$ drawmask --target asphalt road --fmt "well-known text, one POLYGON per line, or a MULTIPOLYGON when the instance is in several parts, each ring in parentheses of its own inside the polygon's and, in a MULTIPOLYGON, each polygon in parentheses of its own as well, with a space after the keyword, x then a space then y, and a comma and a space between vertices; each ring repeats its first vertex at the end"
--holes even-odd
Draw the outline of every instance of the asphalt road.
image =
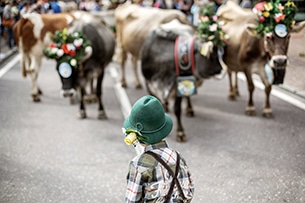
MULTIPOLYGON (((97 104, 88 105, 88 118, 82 121, 76 118, 78 105, 69 105, 69 101, 59 97, 60 81, 55 70, 55 62, 44 60, 38 82, 43 91, 42 102, 33 104, 30 95, 30 81, 21 77, 20 68, 18 63, 0 77, 0 162, 0 203, 43 203, 47 202, 66 203, 103 202, 117 203, 123 202, 126 183, 125 179, 129 162, 135 154, 134 150, 123 142, 121 127, 128 108, 140 97, 146 94, 145 89, 137 90, 133 88, 131 68, 127 68, 129 87, 124 91, 118 83, 118 66, 114 62, 108 67, 103 84, 103 98, 108 120, 101 121, 97 119, 97 104)), ((174 129, 167 139, 170 146, 180 151, 187 161, 192 172, 196 188, 193 203, 278 203, 282 202, 305 203, 305 165, 304 100, 285 92, 278 88, 274 88, 271 103, 275 115, 274 119, 266 119, 260 116, 265 94, 258 87, 255 91, 255 102, 258 116, 248 118, 244 113, 247 97, 246 84, 241 80, 240 87, 241 96, 234 102, 230 102, 226 99, 228 87, 226 78, 220 81, 212 79, 205 81, 198 94, 192 97, 196 118, 182 117, 188 139, 187 143, 176 143, 174 129), (293 100, 295 104, 288 103, 293 100)), ((170 111, 175 128, 175 115, 170 111)))

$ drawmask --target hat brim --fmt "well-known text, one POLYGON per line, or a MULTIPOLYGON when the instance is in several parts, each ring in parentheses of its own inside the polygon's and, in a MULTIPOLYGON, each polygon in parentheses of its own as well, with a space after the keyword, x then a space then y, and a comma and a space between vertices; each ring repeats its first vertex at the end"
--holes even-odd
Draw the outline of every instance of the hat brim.
MULTIPOLYGON (((173 122, 171 118, 168 114, 165 113, 165 124, 162 128, 157 131, 152 133, 142 132, 140 133, 144 136, 147 136, 149 139, 143 142, 149 144, 153 144, 161 141, 169 135, 173 127, 173 122)), ((123 124, 123 127, 126 129, 130 128, 136 130, 137 130, 136 126, 132 126, 132 125, 129 120, 129 115, 125 120, 123 124)))

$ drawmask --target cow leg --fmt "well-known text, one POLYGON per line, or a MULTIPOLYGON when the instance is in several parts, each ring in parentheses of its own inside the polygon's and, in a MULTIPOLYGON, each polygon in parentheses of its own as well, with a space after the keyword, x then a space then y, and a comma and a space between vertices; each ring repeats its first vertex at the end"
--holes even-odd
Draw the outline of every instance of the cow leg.
POLYGON ((270 84, 267 78, 267 76, 265 72, 263 71, 259 73, 261 79, 265 87, 265 94, 266 96, 265 105, 263 109, 262 116, 268 118, 272 118, 273 116, 272 107, 271 109, 270 100, 270 95, 272 88, 272 84, 270 84))
POLYGON ((38 74, 40 70, 41 63, 39 61, 40 59, 33 57, 35 58, 28 58, 28 60, 26 63, 30 66, 26 66, 29 67, 29 71, 28 69, 27 72, 30 76, 31 84, 31 92, 32 98, 34 102, 39 102, 41 101, 39 95, 40 94, 42 94, 42 91, 39 89, 37 84, 38 74))
POLYGON ((121 55, 119 56, 121 56, 120 60, 121 64, 121 85, 124 89, 125 87, 126 89, 127 85, 125 77, 125 66, 127 58, 127 53, 123 50, 121 50, 121 55))
POLYGON ((186 97, 187 101, 186 116, 190 117, 194 117, 194 113, 191 101, 191 98, 190 97, 186 97))
POLYGON ((253 93, 255 88, 252 77, 251 72, 252 71, 245 71, 245 75, 247 80, 248 89, 249 93, 249 97, 247 106, 245 112, 245 113, 250 116, 254 116, 256 114, 253 100, 253 93))
POLYGON ((99 77, 98 77, 96 89, 96 95, 98 102, 98 119, 102 120, 103 119, 107 119, 107 116, 104 110, 104 107, 102 101, 102 83, 104 75, 104 70, 99 77))
POLYGON ((176 140, 179 142, 185 142, 186 140, 186 135, 185 135, 181 120, 181 107, 182 97, 178 97, 176 96, 174 107, 174 111, 176 116, 178 127, 177 126, 177 131, 176 140))
POLYGON ((232 77, 232 71, 230 71, 228 70, 229 87, 228 99, 233 101, 234 99, 235 101, 235 96, 234 91, 232 77))
POLYGON ((132 57, 132 65, 135 78, 135 86, 137 89, 141 89, 142 88, 139 78, 137 68, 138 58, 133 56, 132 57))
POLYGON ((270 84, 266 85, 265 86, 265 91, 266 97, 265 106, 264 106, 262 115, 267 118, 272 118, 273 116, 273 114, 270 103, 270 94, 272 87, 272 85, 270 84))
POLYGON ((80 98, 81 96, 80 101, 80 107, 78 117, 79 119, 83 119, 87 117, 85 110, 84 100, 84 96, 86 92, 85 88, 81 87, 80 88, 80 98))
POLYGON ((31 95, 34 102, 39 102, 41 101, 39 95, 40 93, 41 95, 41 91, 38 87, 37 83, 38 73, 34 70, 33 70, 29 72, 31 83, 31 95))
POLYGON ((235 96, 235 97, 241 95, 239 94, 238 81, 238 72, 234 72, 234 79, 233 88, 233 92, 235 96))

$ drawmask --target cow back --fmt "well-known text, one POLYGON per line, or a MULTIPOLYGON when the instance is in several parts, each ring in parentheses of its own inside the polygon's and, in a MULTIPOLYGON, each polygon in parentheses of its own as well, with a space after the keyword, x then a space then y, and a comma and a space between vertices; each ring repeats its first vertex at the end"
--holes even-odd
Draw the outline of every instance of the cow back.
POLYGON ((115 16, 117 28, 117 33, 121 46, 126 50, 130 51, 131 54, 138 57, 140 50, 147 35, 161 24, 167 23, 175 19, 176 19, 183 24, 190 24, 185 14, 180 11, 172 9, 161 9, 146 7, 145 8, 135 5, 123 5, 125 6, 115 11, 115 16))
POLYGON ((48 36, 48 33, 54 33, 58 30, 61 30, 69 25, 73 21, 74 17, 70 14, 44 14, 30 13, 23 16, 15 25, 13 29, 14 35, 18 46, 20 51, 27 53, 27 52, 31 51, 32 47, 36 45, 39 41, 43 43, 47 46, 51 39, 51 36, 48 36))
POLYGON ((68 32, 74 32, 79 31, 83 32, 87 39, 91 41, 91 45, 93 50, 92 54, 90 58, 84 62, 84 68, 105 68, 111 61, 114 53, 115 47, 115 40, 112 32, 108 26, 99 18, 95 19, 93 18, 89 20, 79 19, 75 20, 71 26, 68 30, 68 32))

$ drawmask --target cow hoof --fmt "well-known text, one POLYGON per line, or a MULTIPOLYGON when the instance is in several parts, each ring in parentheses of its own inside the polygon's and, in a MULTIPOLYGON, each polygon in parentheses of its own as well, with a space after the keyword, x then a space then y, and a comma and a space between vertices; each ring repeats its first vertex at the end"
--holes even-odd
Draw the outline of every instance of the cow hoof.
POLYGON ((194 111, 191 109, 187 109, 186 112, 186 116, 189 117, 194 117, 194 111))
POLYGON ((178 132, 176 137, 176 141, 179 142, 186 142, 187 140, 185 135, 184 132, 178 132))
POLYGON ((127 88, 127 86, 126 82, 121 82, 121 87, 126 88, 127 88))
POLYGON ((38 94, 41 95, 43 94, 40 88, 38 88, 38 94))
POLYGON ((136 84, 135 87, 137 89, 142 89, 142 88, 141 84, 136 84))
POLYGON ((228 94, 228 98, 231 102, 232 101, 236 100, 236 97, 234 93, 230 93, 228 94))
POLYGON ((269 108, 268 109, 264 109, 262 115, 264 116, 262 117, 269 118, 273 118, 274 117, 273 114, 272 110, 269 108))
POLYGON ((252 105, 252 107, 247 107, 245 113, 246 115, 251 116, 255 116, 256 114, 255 109, 252 105))
POLYGON ((40 102, 41 101, 39 96, 37 95, 32 95, 33 102, 40 102))
POLYGON ((77 115, 79 119, 83 119, 87 118, 86 112, 84 110, 80 110, 82 111, 79 111, 78 115, 77 115))
POLYGON ((104 120, 107 119, 107 116, 105 112, 103 111, 99 111, 98 116, 99 121, 100 120, 104 120))

